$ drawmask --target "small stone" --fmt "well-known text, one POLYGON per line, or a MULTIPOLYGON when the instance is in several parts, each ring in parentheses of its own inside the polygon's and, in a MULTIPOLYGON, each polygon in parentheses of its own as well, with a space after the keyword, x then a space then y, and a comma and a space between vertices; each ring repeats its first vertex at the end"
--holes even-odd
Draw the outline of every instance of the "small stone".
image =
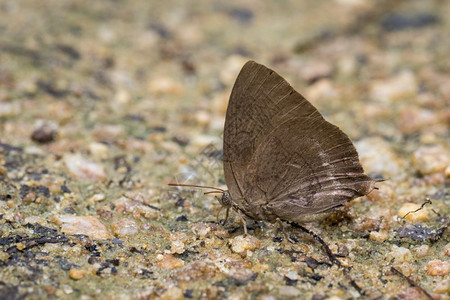
POLYGON ((388 261, 394 260, 394 262, 398 264, 408 261, 410 261, 412 257, 411 253, 409 249, 403 247, 399 247, 393 244, 391 252, 389 252, 386 256, 388 261))
POLYGON ((417 80, 412 72, 408 70, 400 73, 394 77, 386 78, 386 80, 374 82, 371 88, 371 98, 376 101, 383 102, 389 102, 415 96, 417 92, 418 88, 417 80))
POLYGON ((259 300, 277 300, 277 298, 273 296, 267 295, 264 295, 260 296, 256 299, 259 300))
POLYGON ((214 136, 200 135, 195 135, 190 145, 193 146, 195 146, 199 148, 204 148, 211 145, 219 145, 221 140, 214 136))
POLYGON ((24 244, 20 242, 16 244, 16 248, 20 251, 24 250, 26 248, 25 244, 24 244))
POLYGON ((309 62, 303 65, 302 66, 299 70, 299 75, 302 80, 309 82, 313 82, 323 78, 330 77, 333 71, 333 69, 331 65, 330 64, 323 61, 309 61, 309 62))
POLYGON ((400 129, 402 133, 406 134, 410 134, 419 131, 428 127, 435 124, 439 119, 436 113, 430 110, 422 109, 415 107, 409 107, 402 109, 399 113, 398 118, 398 124, 400 129))
POLYGON ((13 117, 21 113, 21 105, 18 103, 20 102, 10 102, 12 103, 4 102, 0 102, 0 118, 4 118, 13 117))
POLYGON ((388 202, 395 198, 394 197, 395 195, 394 190, 390 183, 386 182, 383 182, 383 184, 377 184, 377 189, 372 190, 367 196, 371 201, 378 202, 388 202))
POLYGON ((411 264, 407 262, 402 262, 404 263, 396 263, 396 268, 401 271, 401 273, 405 275, 405 276, 409 276, 415 272, 415 268, 411 264))
POLYGON ((278 291, 280 295, 280 296, 289 297, 299 297, 301 294, 300 290, 292 286, 281 286, 278 291))
POLYGON ((85 273, 85 271, 80 269, 70 269, 69 272, 70 279, 71 278, 75 280, 78 280, 84 277, 85 273))
POLYGON ((58 127, 56 123, 42 120, 38 120, 35 125, 35 129, 33 131, 31 135, 31 139, 36 142, 44 144, 44 143, 48 143, 54 141, 57 135, 57 129, 58 127))
POLYGON ((72 234, 79 234, 86 235, 94 239, 107 239, 112 238, 112 236, 105 226, 96 217, 92 216, 81 216, 65 215, 62 215, 55 217, 54 222, 61 226, 61 232, 71 235, 72 234))
POLYGON ((185 267, 179 270, 175 273, 177 281, 184 281, 186 282, 191 281, 204 280, 215 277, 219 272, 219 268, 215 263, 207 261, 199 260, 190 263, 185 267))
POLYGON ((405 203, 398 211, 397 215, 401 218, 404 218, 409 221, 413 222, 428 221, 429 219, 428 214, 428 210, 425 206, 420 209, 421 205, 413 203, 405 203))
POLYGON ((291 280, 297 280, 298 278, 298 273, 294 271, 291 271, 287 273, 286 272, 285 277, 286 277, 291 280))
POLYGON ((198 125, 203 126, 208 126, 211 122, 211 114, 208 112, 204 110, 199 110, 195 115, 195 119, 198 125))
POLYGON ((180 254, 184 253, 185 249, 185 245, 183 241, 177 240, 173 241, 172 240, 170 252, 173 254, 173 253, 180 254))
POLYGON ((129 103, 131 99, 130 95, 128 91, 124 89, 120 89, 115 93, 114 97, 114 101, 119 104, 127 104, 129 103))
POLYGON ((247 255, 247 251, 251 251, 261 246, 261 241, 259 240, 255 237, 250 235, 244 236, 245 235, 240 235, 230 240, 229 242, 231 245, 231 250, 236 253, 243 255, 247 255))
POLYGON ((360 157, 361 163, 366 171, 366 172, 385 175, 387 177, 393 177, 403 172, 401 160, 397 156, 392 149, 390 144, 383 139, 379 137, 364 138, 354 144, 356 148, 360 157), (383 156, 378 154, 383 153, 383 156))
POLYGON ((156 264, 156 267, 164 269, 171 270, 183 267, 184 265, 184 261, 180 259, 176 258, 173 255, 169 254, 165 254, 167 255, 163 255, 162 259, 156 264))
POLYGON ((178 95, 182 93, 184 88, 180 85, 174 80, 168 77, 159 77, 157 78, 152 80, 149 84, 149 91, 154 94, 158 95, 162 95, 166 94, 171 95, 178 95))
POLYGON ((122 138, 126 135, 123 126, 119 125, 100 125, 95 127, 93 131, 93 135, 98 142, 111 143, 113 143, 122 138))
POLYGON ((239 71, 246 62, 247 60, 243 57, 238 55, 234 55, 232 56, 231 56, 226 60, 224 65, 221 69, 220 76, 221 81, 225 84, 231 86, 236 79, 237 74, 238 75, 239 71))
POLYGON ((160 211, 158 209, 145 205, 145 200, 141 200, 137 201, 126 197, 121 197, 113 202, 115 207, 115 211, 119 213, 123 213, 123 212, 132 214, 135 219, 142 217, 152 220, 156 219, 160 215, 160 211))
MULTIPOLYGON (((402 290, 400 295, 398 295, 399 298, 405 300, 423 299, 423 295, 422 292, 418 289, 414 287, 409 287, 403 290, 402 290)), ((405 274, 403 274, 406 276, 409 276, 405 274)))
POLYGON ((78 154, 68 154, 64 156, 64 161, 71 174, 78 179, 87 180, 98 181, 102 181, 106 179, 106 174, 105 170, 103 166, 97 163, 91 161, 85 158, 78 154))
POLYGON ((100 158, 105 158, 107 157, 109 153, 109 149, 108 146, 102 143, 97 142, 93 142, 89 144, 88 149, 91 154, 95 157, 100 158))
POLYGON ((413 154, 411 160, 413 165, 421 174, 425 175, 433 173, 442 172, 450 165, 450 150, 446 149, 441 145, 435 145, 431 146, 423 146, 416 150, 413 154))
POLYGON ((440 294, 449 294, 450 292, 450 278, 448 278, 441 281, 436 282, 435 287, 433 291, 434 292, 440 294))
POLYGON ((382 242, 386 241, 388 239, 388 235, 387 232, 383 231, 371 231, 369 235, 370 240, 376 241, 381 243, 382 242))
POLYGON ((429 252, 430 247, 427 245, 422 245, 413 249, 414 253, 419 257, 425 257, 429 252))
POLYGON ((134 235, 138 232, 139 228, 138 227, 134 221, 126 218, 123 218, 111 224, 111 228, 114 234, 119 237, 125 237, 134 235))
POLYGON ((4 262, 8 260, 10 257, 11 256, 7 253, 2 251, 0 251, 0 261, 4 262))
POLYGON ((427 267, 427 273, 432 276, 443 276, 447 275, 450 271, 450 262, 439 260, 433 260, 428 262, 427 267))
POLYGON ((450 256, 450 243, 448 243, 444 246, 443 251, 444 255, 449 256, 450 256))
POLYGON ((91 198, 89 198, 88 202, 93 203, 95 203, 103 201, 106 199, 106 195, 102 193, 98 194, 93 195, 91 198))
POLYGON ((170 287, 172 288, 168 288, 158 299, 159 300, 179 300, 184 299, 183 292, 179 287, 170 287))
POLYGON ((326 100, 331 99, 338 98, 338 90, 334 87, 332 82, 328 79, 321 79, 310 86, 306 89, 305 94, 306 98, 310 101, 312 102, 316 102, 320 100, 326 100))

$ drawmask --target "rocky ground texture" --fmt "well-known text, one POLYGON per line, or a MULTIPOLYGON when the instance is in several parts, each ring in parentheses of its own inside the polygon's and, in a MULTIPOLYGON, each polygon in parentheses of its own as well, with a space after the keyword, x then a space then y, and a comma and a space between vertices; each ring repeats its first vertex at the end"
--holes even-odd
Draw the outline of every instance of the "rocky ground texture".
POLYGON ((1 0, 0 5, 0 299, 8 299, 288 299, 348 299, 353 298, 450 299, 449 193, 450 169, 450 1, 390 1, 344 0, 322 1, 135 1, 63 1, 1 0), (228 98, 239 69, 251 58, 279 72, 323 113, 326 119, 340 127, 354 141, 367 174, 387 180, 378 184, 379 190, 354 201, 322 221, 305 225, 322 237, 348 271, 348 275, 329 260, 322 248, 310 236, 286 225, 286 232, 295 242, 288 241, 278 225, 247 220, 250 235, 244 236, 241 221, 234 213, 225 227, 217 223, 218 200, 199 191, 166 187, 168 182, 197 183, 225 188, 222 167, 222 132, 228 98))

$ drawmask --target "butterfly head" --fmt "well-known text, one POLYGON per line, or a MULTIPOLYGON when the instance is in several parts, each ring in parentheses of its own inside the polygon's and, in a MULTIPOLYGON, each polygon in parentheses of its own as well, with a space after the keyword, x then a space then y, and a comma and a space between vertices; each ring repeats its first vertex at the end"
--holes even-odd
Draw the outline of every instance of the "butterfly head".
POLYGON ((228 191, 229 190, 225 190, 224 192, 223 190, 222 197, 220 198, 218 198, 221 205, 226 208, 230 208, 232 205, 232 200, 230 195, 228 191))

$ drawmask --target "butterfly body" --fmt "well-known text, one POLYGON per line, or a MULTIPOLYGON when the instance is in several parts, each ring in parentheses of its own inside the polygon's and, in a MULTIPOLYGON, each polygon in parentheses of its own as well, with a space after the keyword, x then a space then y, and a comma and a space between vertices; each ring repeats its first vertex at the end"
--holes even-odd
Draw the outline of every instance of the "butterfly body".
POLYGON ((226 117, 224 133, 224 170, 231 206, 253 219, 273 222, 278 219, 297 222, 303 222, 312 216, 320 214, 351 200, 369 193, 374 187, 376 181, 365 174, 360 164, 358 155, 350 139, 339 128, 325 120, 313 105, 297 92, 277 73, 253 61, 248 61, 239 74, 230 97, 226 117))

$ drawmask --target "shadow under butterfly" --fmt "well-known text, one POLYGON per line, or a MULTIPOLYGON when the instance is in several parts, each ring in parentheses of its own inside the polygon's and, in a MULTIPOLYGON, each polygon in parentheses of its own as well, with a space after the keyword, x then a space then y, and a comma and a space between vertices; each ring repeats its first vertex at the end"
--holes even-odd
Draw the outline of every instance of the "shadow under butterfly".
POLYGON ((225 222, 232 207, 240 216, 247 234, 247 228, 242 213, 252 219, 272 222, 283 221, 294 224, 312 221, 351 200, 370 193, 379 181, 364 174, 357 152, 348 136, 336 126, 326 121, 315 107, 291 87, 289 83, 274 71, 253 61, 249 61, 244 65, 237 78, 230 97, 225 120, 223 147, 223 164, 225 178, 228 190, 205 186, 171 183, 170 186, 176 186, 208 188, 213 190, 206 193, 221 193, 220 204, 227 209, 225 222))

